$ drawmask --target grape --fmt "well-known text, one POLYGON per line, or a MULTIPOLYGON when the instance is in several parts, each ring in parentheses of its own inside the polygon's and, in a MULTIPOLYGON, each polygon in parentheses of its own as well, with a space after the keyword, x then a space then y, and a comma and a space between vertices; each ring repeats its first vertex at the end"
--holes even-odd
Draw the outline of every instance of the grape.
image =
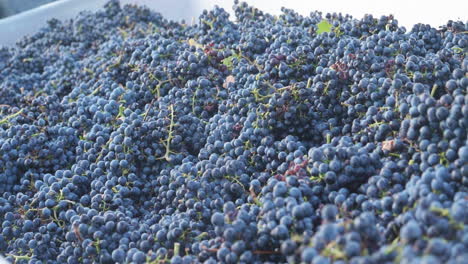
POLYGON ((284 7, 280 16, 274 16, 242 2, 235 1, 233 20, 222 7, 204 11, 192 25, 167 20, 160 14, 140 6, 120 6, 119 1, 111 0, 97 13, 81 13, 72 21, 51 20, 41 31, 18 42, 14 48, 0 48, 0 252, 12 263, 286 263, 386 263, 397 262, 462 263, 468 249, 467 223, 468 171, 467 119, 467 60, 463 52, 468 44, 466 23, 452 20, 438 29, 419 23, 408 31, 392 16, 353 18, 348 15, 315 11, 304 17, 284 7))

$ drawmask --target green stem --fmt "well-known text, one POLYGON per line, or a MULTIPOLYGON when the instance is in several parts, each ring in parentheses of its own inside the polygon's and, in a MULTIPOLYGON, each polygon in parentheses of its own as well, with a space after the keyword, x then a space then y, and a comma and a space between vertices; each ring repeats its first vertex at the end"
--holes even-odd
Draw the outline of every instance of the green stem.
POLYGON ((180 243, 174 243, 174 256, 179 256, 180 252, 180 243))
POLYGON ((11 119, 19 115, 23 112, 24 109, 22 109, 17 112, 8 116, 7 116, 1 120, 0 121, 0 125, 7 123, 9 119, 11 119))

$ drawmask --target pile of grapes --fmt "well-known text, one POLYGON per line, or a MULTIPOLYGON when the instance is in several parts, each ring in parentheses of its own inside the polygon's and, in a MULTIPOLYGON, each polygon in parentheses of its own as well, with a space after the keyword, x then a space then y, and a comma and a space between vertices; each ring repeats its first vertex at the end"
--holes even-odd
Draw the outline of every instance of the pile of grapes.
POLYGON ((18 42, 15 48, 0 48, 0 253, 13 263, 315 263, 466 263, 468 256, 468 153, 467 138, 468 116, 468 23, 451 21, 438 29, 419 23, 408 31, 392 16, 377 18, 367 15, 359 20, 347 15, 313 12, 306 18, 287 8, 277 17, 243 3, 235 2, 233 19, 221 8, 203 12, 194 24, 170 21, 147 8, 121 5, 113 0, 97 13, 84 12, 71 21, 52 20, 39 32, 18 42))

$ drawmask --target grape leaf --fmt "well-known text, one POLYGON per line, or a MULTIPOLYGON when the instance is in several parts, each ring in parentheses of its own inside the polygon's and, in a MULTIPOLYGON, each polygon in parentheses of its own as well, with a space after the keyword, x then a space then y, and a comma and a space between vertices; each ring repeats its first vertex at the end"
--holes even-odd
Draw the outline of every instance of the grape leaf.
POLYGON ((195 39, 192 38, 187 41, 190 46, 193 46, 197 48, 203 49, 203 45, 197 42, 195 39))
POLYGON ((326 20, 322 20, 321 22, 317 24, 317 34, 320 34, 326 32, 331 32, 332 25, 327 21, 326 20))

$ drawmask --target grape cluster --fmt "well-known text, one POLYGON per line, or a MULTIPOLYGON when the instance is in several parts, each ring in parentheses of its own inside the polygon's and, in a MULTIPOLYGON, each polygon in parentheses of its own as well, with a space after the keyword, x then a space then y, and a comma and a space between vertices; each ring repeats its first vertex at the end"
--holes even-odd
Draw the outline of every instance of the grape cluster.
POLYGON ((273 16, 244 3, 234 2, 234 20, 220 7, 203 12, 193 25, 171 21, 147 8, 121 4, 113 0, 97 13, 83 12, 71 21, 51 20, 41 31, 18 42, 15 48, 0 48, 0 242, 0 253, 13 263, 314 263, 466 263, 468 248, 468 151, 467 138, 468 116, 468 24, 452 20, 438 29, 419 23, 408 31, 392 16, 354 18, 348 15, 314 12, 304 17, 289 9, 283 9, 281 15, 273 16))

